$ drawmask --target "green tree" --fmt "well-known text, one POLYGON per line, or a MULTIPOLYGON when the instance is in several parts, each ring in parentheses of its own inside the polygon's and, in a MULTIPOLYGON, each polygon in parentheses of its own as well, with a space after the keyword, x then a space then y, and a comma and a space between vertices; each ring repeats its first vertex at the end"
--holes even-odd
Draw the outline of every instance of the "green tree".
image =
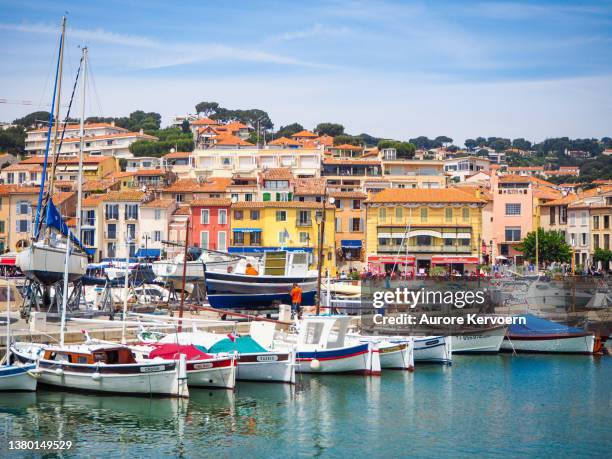
POLYGON ((204 114, 207 117, 216 112, 220 105, 216 102, 200 102, 195 106, 196 112, 196 113, 200 114, 204 114))
POLYGON ((25 151, 25 144, 26 132, 23 126, 15 126, 0 131, 0 152, 6 152, 15 155, 22 155, 25 151))
POLYGON ((304 130, 304 127, 300 124, 296 122, 285 126, 281 126, 277 132, 274 135, 275 138, 285 137, 289 138, 293 135, 304 130))
POLYGON ((523 150, 530 150, 532 146, 531 142, 522 138, 517 138, 512 140, 512 147, 517 148, 523 150))
POLYGON ((607 249, 597 248, 594 252, 593 258, 595 262, 601 262, 603 266, 607 268, 610 264, 612 261, 612 251, 607 249))
POLYGON ((39 124, 46 124, 49 120, 51 114, 47 111, 36 111, 13 121, 13 124, 24 127, 24 128, 28 129, 39 124))
POLYGON ((472 139, 466 139, 464 143, 465 147, 470 151, 474 150, 478 145, 478 143, 476 140, 472 139))
POLYGON ((343 134, 341 135, 335 136, 333 141, 334 145, 341 145, 345 144, 356 145, 356 146, 360 145, 360 140, 357 138, 353 136, 347 134, 343 134))
POLYGON ((453 142, 453 139, 449 137, 445 136, 439 136, 435 138, 434 141, 437 142, 441 143, 443 145, 449 144, 453 142))
POLYGON ((416 147, 412 143, 393 140, 381 140, 378 144, 378 149, 380 150, 389 148, 393 148, 396 150, 397 158, 400 159, 413 159, 416 149, 416 147))
POLYGON ((181 131, 184 133, 191 133, 191 131, 190 124, 188 120, 184 120, 181 124, 181 131))
POLYGON ((334 123, 326 122, 324 123, 320 123, 315 127, 315 132, 320 135, 328 135, 333 137, 344 134, 344 126, 340 124, 334 123))
MULTIPOLYGON (((546 231, 542 228, 537 228, 538 242, 538 258, 540 263, 561 262, 569 262, 571 259, 571 247, 565 242, 565 237, 561 232, 552 230, 546 231)), ((527 234, 521 243, 516 246, 516 249, 522 253, 528 260, 535 261, 536 247, 536 232, 534 231, 527 234)))

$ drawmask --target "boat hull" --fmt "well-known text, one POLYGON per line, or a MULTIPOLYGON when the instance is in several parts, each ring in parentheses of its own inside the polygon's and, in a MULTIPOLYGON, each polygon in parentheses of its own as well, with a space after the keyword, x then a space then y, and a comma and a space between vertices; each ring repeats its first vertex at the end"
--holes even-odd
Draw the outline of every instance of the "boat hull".
POLYGON ((380 363, 381 368, 386 369, 391 369, 414 370, 414 356, 410 344, 406 342, 407 343, 384 343, 378 346, 374 351, 379 353, 380 363))
POLYGON ((25 364, 38 363, 39 382, 46 385, 74 390, 92 392, 121 394, 125 395, 156 396, 188 397, 187 381, 179 377, 178 361, 111 365, 77 364, 47 360, 36 358, 40 353, 41 346, 33 346, 29 349, 13 348, 12 353, 20 362, 25 364))
MULTIPOLYGON (((51 285, 64 279, 66 249, 59 247, 42 246, 34 244, 18 253, 16 259, 16 264, 28 279, 34 280, 44 285, 51 285)), ((68 266, 68 278, 69 282, 73 282, 79 279, 85 274, 88 262, 86 253, 73 250, 69 257, 68 266)))
POLYGON ((452 346, 451 341, 448 337, 440 336, 435 336, 433 337, 419 337, 415 338, 414 349, 414 359, 415 363, 435 363, 451 365, 452 363, 452 346))
POLYGON ((22 366, 0 366, 0 391, 35 391, 37 387, 37 377, 32 372, 36 370, 36 364, 29 364, 22 366))
POLYGON ((295 358, 293 353, 277 352, 273 352, 261 353, 246 353, 239 356, 237 371, 237 379, 245 381, 274 382, 295 384, 295 358))
POLYGON ((187 371, 188 385, 195 387, 217 388, 228 389, 234 389, 236 382, 236 366, 234 358, 225 358, 211 361, 207 360, 197 360, 187 361, 187 371))
POLYGON ((488 331, 475 334, 452 336, 452 353, 455 354, 491 354, 498 353, 504 339, 504 334, 502 329, 488 331))
MULTIPOLYGON (((249 294, 208 294, 207 299, 210 305, 215 308, 222 309, 260 309, 270 307, 276 304, 291 304, 291 298, 289 293, 253 293, 249 294)), ((314 305, 315 302, 316 290, 302 292, 302 306, 314 305)))
POLYGON ((586 334, 577 336, 567 335, 542 335, 534 337, 529 337, 509 335, 504 339, 501 346, 501 350, 506 352, 533 353, 550 353, 573 354, 593 354, 595 339, 594 335, 586 334))
POLYGON ((297 371, 301 373, 349 373, 370 374, 370 356, 371 352, 369 343, 329 350, 303 351, 298 350, 296 355, 297 371))

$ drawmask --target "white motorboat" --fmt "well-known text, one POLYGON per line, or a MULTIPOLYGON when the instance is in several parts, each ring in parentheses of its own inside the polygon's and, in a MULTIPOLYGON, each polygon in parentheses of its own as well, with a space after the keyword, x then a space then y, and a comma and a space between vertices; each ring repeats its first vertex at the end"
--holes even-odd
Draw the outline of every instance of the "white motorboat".
POLYGON ((379 354, 374 343, 363 342, 347 337, 347 331, 352 317, 340 315, 312 316, 304 316, 299 323, 298 335, 286 334, 277 334, 273 342, 274 348, 290 347, 296 350, 297 371, 303 373, 353 373, 375 375, 381 375, 381 368, 379 354))
POLYGON ((494 329, 452 336, 452 354, 466 354, 471 353, 475 354, 498 353, 504 339, 505 331, 503 327, 499 327, 494 329))
POLYGON ((424 337, 414 337, 414 357, 415 363, 439 363, 448 365, 452 365, 452 341, 450 337, 446 336, 428 336, 424 337))
POLYGON ((525 325, 513 324, 509 326, 504 340, 501 346, 501 351, 524 353, 553 353, 576 354, 592 354, 599 351, 600 344, 593 334, 582 329, 568 326, 554 322, 529 314, 524 314, 520 316, 525 318, 525 325))
POLYGON ((190 248, 188 254, 187 262, 184 264, 184 254, 182 253, 170 260, 160 260, 152 263, 152 269, 154 274, 163 281, 172 282, 177 287, 181 286, 183 275, 183 270, 185 267, 185 278, 186 282, 204 282, 205 273, 204 266, 223 272, 232 271, 242 258, 222 252, 204 250, 197 248, 190 248))
MULTIPOLYGON (((42 241, 38 241, 27 247, 17 254, 16 259, 16 265, 24 274, 28 278, 37 281, 43 285, 50 285, 63 280, 66 255, 66 247, 64 243, 53 246, 46 244, 42 241)), ((74 282, 80 278, 85 274, 88 262, 86 253, 75 248, 69 255, 68 264, 68 276, 69 282, 74 282)))
POLYGON ((21 364, 38 364, 41 383, 65 389, 133 395, 156 396, 188 397, 189 393, 187 385, 186 358, 182 354, 178 360, 137 362, 131 350, 127 346, 108 344, 85 344, 56 346, 33 343, 17 343, 11 346, 11 351, 21 364))

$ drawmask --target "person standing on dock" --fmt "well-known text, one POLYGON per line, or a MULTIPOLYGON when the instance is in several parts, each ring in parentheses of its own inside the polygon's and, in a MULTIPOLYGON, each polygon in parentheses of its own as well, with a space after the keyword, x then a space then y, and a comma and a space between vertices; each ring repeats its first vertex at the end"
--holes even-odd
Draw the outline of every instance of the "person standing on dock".
POLYGON ((302 294, 302 290, 300 286, 296 283, 294 283, 290 294, 292 302, 292 315, 296 313, 298 318, 301 318, 301 310, 302 294))

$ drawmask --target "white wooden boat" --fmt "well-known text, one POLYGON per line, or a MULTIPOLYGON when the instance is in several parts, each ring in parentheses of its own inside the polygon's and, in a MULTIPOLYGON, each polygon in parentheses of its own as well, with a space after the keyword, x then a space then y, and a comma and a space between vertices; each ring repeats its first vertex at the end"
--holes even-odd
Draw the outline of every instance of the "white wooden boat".
POLYGON ((205 277, 204 266, 207 265, 210 269, 214 269, 223 272, 232 271, 243 257, 240 257, 221 252, 203 250, 192 248, 190 251, 187 262, 184 264, 184 254, 180 254, 173 259, 169 260, 160 260, 152 263, 152 269, 154 274, 162 280, 172 282, 177 287, 182 284, 183 269, 185 266, 185 276, 186 282, 203 282, 205 277))
MULTIPOLYGON (((42 241, 38 241, 27 247, 17 254, 16 259, 16 264, 26 277, 35 280, 43 285, 50 285, 62 280, 64 276, 64 271, 66 255, 66 247, 63 243, 56 246, 47 245, 42 241)), ((69 255, 68 268, 68 274, 69 282, 73 282, 77 280, 85 274, 88 262, 86 253, 74 248, 69 255)))
POLYGON ((37 387, 37 381, 36 364, 28 364, 26 365, 6 365, 0 366, 0 392, 7 391, 35 391, 37 387))
POLYGON ((495 329, 454 336, 451 337, 452 343, 452 354, 466 354, 470 353, 475 354, 479 354, 498 353, 503 341, 505 332, 504 328, 500 327, 495 329))
POLYGON ((374 336, 365 336, 357 334, 349 334, 350 337, 361 342, 374 343, 374 352, 379 354, 380 365, 382 369, 398 369, 412 371, 414 370, 414 337, 396 337, 374 336))
POLYGON ((271 350, 250 341, 245 337, 231 336, 201 331, 164 334, 144 331, 139 334, 139 339, 144 342, 173 343, 181 345, 192 345, 204 348, 211 355, 226 355, 237 350, 238 354, 236 376, 237 380, 269 382, 295 383, 295 353, 290 350, 271 350))
POLYGON ((525 325, 514 324, 509 326, 504 340, 500 349, 507 352, 530 353, 553 353, 576 354, 592 354, 595 350, 596 339, 594 334, 579 328, 571 327, 544 319, 530 314, 520 315, 527 320, 525 325))
POLYGON ((163 361, 137 362, 130 349, 125 346, 108 344, 87 344, 56 346, 50 346, 33 343, 15 343, 10 350, 22 364, 38 363, 41 383, 64 389, 130 395, 188 397, 189 393, 187 385, 186 362, 184 355, 177 361, 163 361))
POLYGON ((414 337, 414 357, 415 363, 437 363, 451 365, 452 363, 452 340, 446 336, 428 336, 424 337, 414 337))
POLYGON ((237 355, 218 356, 212 356, 192 345, 162 344, 130 346, 138 361, 166 361, 179 359, 181 353, 186 355, 186 366, 188 385, 194 387, 234 389, 236 384, 237 355))

